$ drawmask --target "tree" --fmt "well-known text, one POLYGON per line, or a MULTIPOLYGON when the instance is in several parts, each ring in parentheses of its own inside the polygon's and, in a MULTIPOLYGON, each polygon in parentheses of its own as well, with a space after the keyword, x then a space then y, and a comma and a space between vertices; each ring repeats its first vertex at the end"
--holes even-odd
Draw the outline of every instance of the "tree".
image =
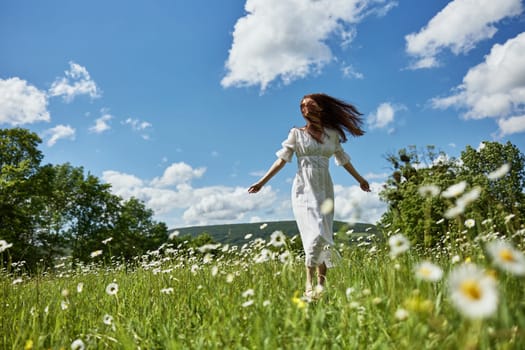
POLYGON ((388 203, 388 209, 381 219, 380 225, 391 231, 401 231, 408 235, 414 243, 421 243, 430 246, 438 242, 445 233, 459 231, 465 218, 473 218, 480 221, 491 219, 503 230, 505 229, 503 217, 509 214, 517 215, 516 226, 523 220, 524 186, 524 157, 515 146, 509 143, 502 145, 496 142, 484 142, 485 147, 477 151, 468 146, 459 160, 447 158, 442 152, 436 153, 434 146, 427 146, 426 150, 421 151, 412 146, 407 149, 401 149, 397 155, 391 154, 386 157, 392 166, 392 173, 380 194, 381 198, 388 203), (466 185, 465 192, 471 196, 468 205, 464 204, 467 196, 458 202, 458 196, 447 198, 442 193, 448 188, 463 181, 466 185), (504 164, 509 164, 509 171, 499 179, 490 180, 488 174, 500 168, 504 164), (455 207, 456 212, 448 210, 455 207))
POLYGON ((96 177, 90 174, 85 175, 82 167, 74 167, 67 163, 62 165, 40 165, 43 156, 37 147, 41 140, 36 134, 21 128, 0 129, 0 237, 13 245, 8 252, 13 261, 25 260, 29 268, 35 267, 40 261, 47 266, 52 265, 56 257, 71 254, 75 259, 83 261, 89 260, 91 252, 99 249, 109 237, 112 237, 115 253, 129 259, 135 254, 141 254, 156 247, 166 240, 167 230, 165 224, 152 221, 153 212, 146 208, 144 204, 136 199, 126 201, 111 193, 111 186, 102 182, 96 177))
POLYGON ((14 245, 8 252, 18 260, 25 260, 29 265, 41 259, 35 243, 35 228, 34 219, 35 215, 34 194, 42 195, 46 188, 39 186, 37 174, 40 168, 40 163, 43 156, 36 146, 42 141, 36 134, 20 128, 0 129, 0 237, 14 245))
POLYGON ((492 218, 497 218, 500 223, 503 216, 510 214, 514 214, 523 217, 523 205, 525 197, 523 190, 525 187, 525 156, 521 153, 517 147, 509 142, 505 144, 494 142, 484 142, 478 151, 468 145, 461 155, 462 166, 459 170, 459 176, 470 179, 472 183, 485 189, 482 194, 482 203, 487 205, 492 218), (500 174, 495 173, 498 169, 502 169, 500 174), (508 171, 504 172, 506 166, 508 171))
POLYGON ((111 242, 107 243, 110 245, 112 255, 121 257, 128 260, 145 253, 149 250, 154 250, 167 240, 167 228, 165 224, 152 221, 153 211, 145 207, 144 203, 135 198, 131 198, 123 203, 119 210, 119 214, 114 228, 111 233, 111 242))

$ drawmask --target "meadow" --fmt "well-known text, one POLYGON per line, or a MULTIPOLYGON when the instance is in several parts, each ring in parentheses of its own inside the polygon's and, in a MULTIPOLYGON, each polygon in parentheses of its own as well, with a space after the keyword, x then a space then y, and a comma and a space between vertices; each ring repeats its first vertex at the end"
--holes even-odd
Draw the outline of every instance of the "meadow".
MULTIPOLYGON (((351 244, 343 237, 356 234, 349 231, 336 233, 336 248, 341 256, 334 268, 330 269, 325 290, 315 299, 303 298, 305 273, 302 255, 289 249, 291 240, 277 230, 267 240, 247 238, 243 245, 211 244, 195 249, 167 243, 132 262, 120 262, 105 252, 93 252, 93 264, 76 264, 67 257, 55 263, 54 269, 30 275, 25 273, 23 264, 4 265, 0 274, 0 288, 2 307, 0 330, 0 348, 6 349, 523 349, 525 345, 525 286, 524 229, 494 232, 488 219, 481 223, 466 223, 464 232, 449 232, 432 250, 411 246, 401 232, 384 232, 385 239, 379 240, 361 235, 351 244)), ((0 254, 9 254, 8 242, 0 244, 0 254)))

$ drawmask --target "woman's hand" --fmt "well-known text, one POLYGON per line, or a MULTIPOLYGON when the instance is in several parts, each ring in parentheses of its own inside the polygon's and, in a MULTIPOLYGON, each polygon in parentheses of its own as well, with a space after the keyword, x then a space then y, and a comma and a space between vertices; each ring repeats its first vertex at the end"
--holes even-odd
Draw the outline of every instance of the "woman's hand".
POLYGON ((365 179, 362 179, 360 182, 360 187, 363 191, 367 192, 371 192, 369 184, 365 179))
POLYGON ((255 184, 250 187, 249 186, 248 192, 251 193, 255 193, 259 192, 262 187, 264 186, 259 183, 257 183, 255 184))

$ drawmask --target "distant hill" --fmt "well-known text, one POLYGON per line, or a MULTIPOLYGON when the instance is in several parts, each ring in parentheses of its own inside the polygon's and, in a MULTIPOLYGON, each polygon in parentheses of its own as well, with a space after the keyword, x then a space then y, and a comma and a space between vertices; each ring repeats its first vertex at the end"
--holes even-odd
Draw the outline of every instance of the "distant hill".
MULTIPOLYGON (((245 235, 252 234, 251 239, 260 238, 267 240, 273 232, 278 230, 290 237, 300 233, 294 220, 290 221, 281 221, 253 223, 231 224, 217 225, 199 226, 169 229, 170 234, 175 231, 178 231, 180 236, 190 235, 195 237, 203 233, 209 234, 215 242, 226 244, 238 244, 246 242, 245 235), (264 223, 264 228, 261 228, 264 223)), ((363 223, 356 223, 351 226, 344 222, 334 221, 334 232, 339 232, 344 233, 350 230, 353 230, 352 236, 358 236, 364 234, 371 235, 369 234, 380 235, 375 225, 363 223)))

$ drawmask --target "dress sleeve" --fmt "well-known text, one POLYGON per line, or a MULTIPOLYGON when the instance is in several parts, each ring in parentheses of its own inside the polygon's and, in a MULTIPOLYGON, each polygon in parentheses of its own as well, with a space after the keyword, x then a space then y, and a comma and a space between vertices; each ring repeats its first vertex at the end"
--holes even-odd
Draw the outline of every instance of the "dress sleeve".
POLYGON ((295 151, 296 143, 296 135, 294 131, 294 129, 291 129, 286 140, 282 142, 282 148, 276 152, 277 157, 282 159, 286 161, 287 162, 291 162, 293 155, 295 151))
POLYGON ((334 157, 336 165, 341 166, 342 166, 350 162, 350 157, 343 149, 339 140, 337 140, 336 144, 336 148, 334 153, 334 157))

